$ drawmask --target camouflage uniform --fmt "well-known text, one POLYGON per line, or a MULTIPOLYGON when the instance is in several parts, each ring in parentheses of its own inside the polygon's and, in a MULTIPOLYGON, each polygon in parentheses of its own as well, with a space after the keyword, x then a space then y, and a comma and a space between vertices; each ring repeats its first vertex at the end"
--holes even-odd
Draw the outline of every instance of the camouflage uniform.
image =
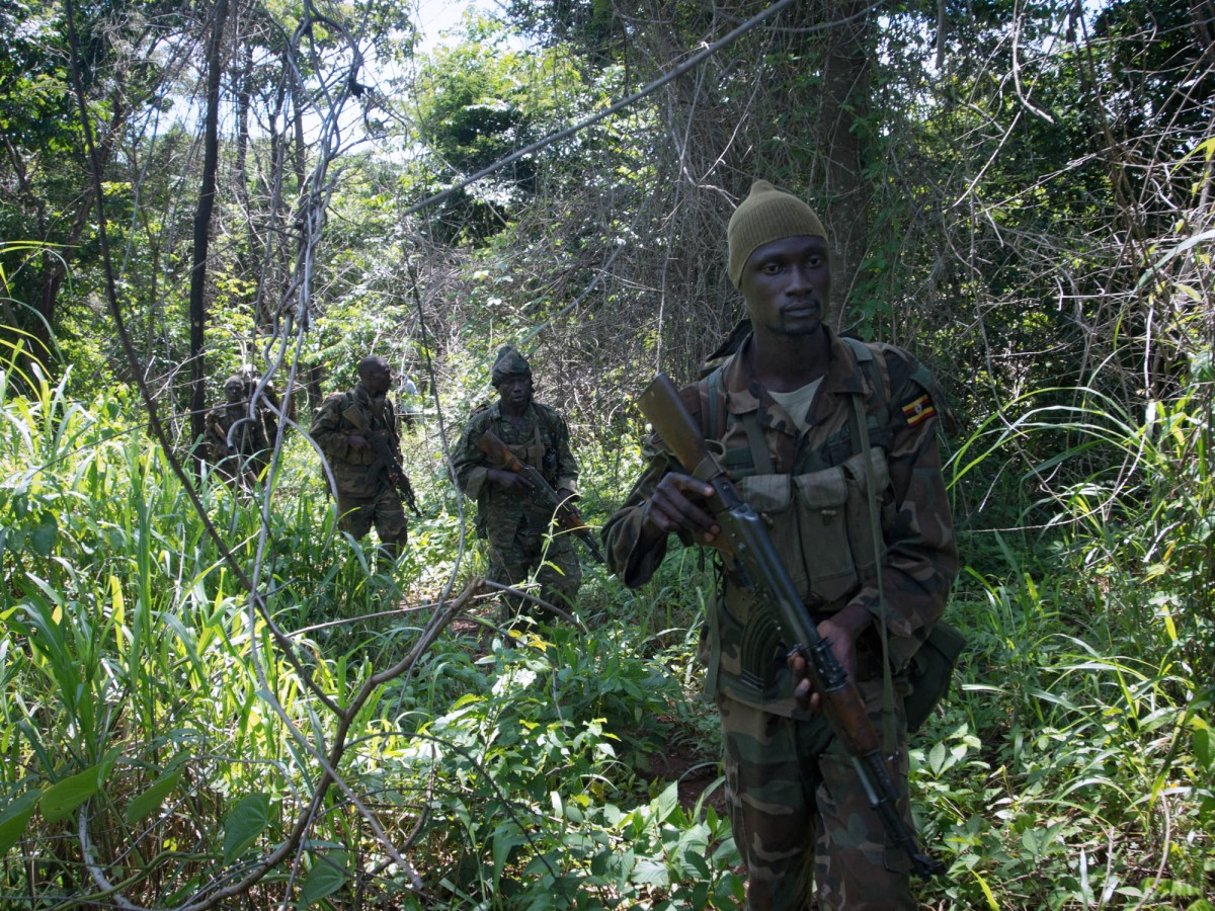
MULTIPOLYGON (((250 400, 253 386, 238 374, 225 381, 225 390, 232 384, 240 384, 243 397, 241 401, 227 401, 210 409, 206 415, 204 441, 207 458, 227 479, 246 478, 248 472, 259 477, 268 465, 278 426, 274 413, 265 403, 259 402, 254 411, 254 417, 250 419, 250 400)), ((277 408, 278 402, 272 392, 267 391, 268 402, 277 408)))
MULTIPOLYGON (((535 466, 554 489, 575 492, 579 468, 571 450, 567 423, 552 407, 532 401, 521 419, 510 419, 503 415, 498 401, 479 409, 472 415, 452 455, 456 478, 463 492, 477 503, 476 531, 488 542, 491 581, 508 585, 521 583, 535 575, 542 588, 539 597, 560 607, 572 607, 581 583, 581 569, 570 534, 558 534, 549 539, 554 510, 538 492, 528 489, 505 489, 487 480, 490 463, 476 445, 486 430, 492 430, 522 462, 535 466)), ((512 611, 523 605, 513 600, 512 611)))
MULTIPOLYGON (((723 462, 745 499, 768 520, 773 540, 816 623, 854 601, 881 618, 877 570, 887 604, 885 649, 878 619, 858 639, 858 684, 876 727, 899 758, 896 780, 907 815, 906 728, 901 701, 907 692, 905 668, 943 610, 958 561, 935 436, 934 382, 924 368, 899 348, 842 340, 824 326, 831 349, 828 370, 810 405, 804 432, 751 374, 746 355, 749 339, 711 375, 683 391, 684 402, 710 439, 721 441, 723 462), (866 494, 871 478, 876 489, 884 554, 875 555, 866 494), (871 467, 864 466, 856 399, 862 401, 872 452, 871 467), (883 650, 892 669, 893 713, 884 718, 883 650)), ((752 596, 731 573, 723 572, 724 584, 707 625, 708 669, 705 693, 718 704, 725 743, 727 787, 736 842, 748 869, 748 908, 799 911, 810 907, 810 881, 815 883, 820 908, 915 908, 909 886, 909 862, 901 850, 890 846, 841 745, 822 718, 797 708, 777 623, 765 602, 752 596)), ((666 553, 666 539, 652 550, 636 552, 646 502, 667 469, 687 471, 658 448, 624 506, 604 526, 608 565, 631 588, 647 581, 666 553)))
POLYGON ((340 527, 357 539, 364 537, 374 524, 382 545, 394 554, 406 543, 407 521, 400 496, 388 479, 388 469, 370 447, 356 450, 347 439, 354 432, 369 438, 374 434, 382 435, 397 458, 401 458, 399 420, 391 400, 386 396, 375 398, 360 382, 351 392, 330 394, 314 415, 311 434, 327 458, 336 482, 340 527))

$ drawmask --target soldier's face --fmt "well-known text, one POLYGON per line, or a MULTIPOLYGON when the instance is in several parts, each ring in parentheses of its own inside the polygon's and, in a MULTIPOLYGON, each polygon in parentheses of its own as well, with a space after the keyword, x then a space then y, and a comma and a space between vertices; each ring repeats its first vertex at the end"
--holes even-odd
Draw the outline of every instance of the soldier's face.
POLYGON ((391 384, 391 369, 386 365, 380 364, 369 366, 362 377, 363 384, 373 396, 380 396, 386 394, 391 384))
POLYGON ((770 242, 757 248, 747 261, 740 276, 739 288, 745 299, 756 331, 785 336, 806 335, 820 332, 830 293, 830 274, 826 239, 815 236, 793 236, 770 242))
POLYGON ((522 375, 507 376, 498 386, 498 390, 501 402, 516 409, 527 405, 532 395, 532 382, 530 377, 522 375))

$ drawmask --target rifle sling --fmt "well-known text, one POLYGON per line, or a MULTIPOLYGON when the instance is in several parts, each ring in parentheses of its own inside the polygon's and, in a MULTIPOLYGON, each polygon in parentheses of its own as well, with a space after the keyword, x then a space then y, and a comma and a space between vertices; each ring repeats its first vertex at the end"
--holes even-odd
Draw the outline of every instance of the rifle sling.
POLYGON ((894 752, 897 740, 894 728, 894 699, 892 669, 890 664, 887 622, 887 609, 883 583, 884 543, 882 539, 869 435, 863 395, 853 395, 853 417, 857 430, 866 473, 866 495, 875 559, 875 583, 878 592, 879 608, 881 659, 883 674, 883 753, 888 756, 894 752))

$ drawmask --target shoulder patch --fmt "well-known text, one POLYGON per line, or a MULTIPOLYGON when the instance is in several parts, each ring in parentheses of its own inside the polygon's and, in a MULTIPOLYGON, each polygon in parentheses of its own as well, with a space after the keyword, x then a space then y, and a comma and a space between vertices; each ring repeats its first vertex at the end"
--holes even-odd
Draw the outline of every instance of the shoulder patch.
POLYGON ((905 421, 908 426, 915 426, 936 414, 936 408, 930 395, 926 392, 921 394, 903 406, 901 410, 905 421))

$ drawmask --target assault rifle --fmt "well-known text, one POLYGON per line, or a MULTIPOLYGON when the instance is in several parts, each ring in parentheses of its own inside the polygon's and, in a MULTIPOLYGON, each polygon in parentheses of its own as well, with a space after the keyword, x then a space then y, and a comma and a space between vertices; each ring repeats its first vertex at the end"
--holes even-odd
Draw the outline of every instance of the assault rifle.
POLYGON ((387 480, 396 490, 406 505, 418 518, 422 516, 409 478, 384 435, 378 431, 365 434, 377 459, 373 465, 381 465, 386 473, 387 480))
POLYGON ((897 795, 890 770, 881 752, 878 733, 870 720, 857 686, 850 680, 832 650, 829 640, 819 634, 772 542, 762 519, 740 496, 722 467, 707 448, 700 428, 688 412, 669 377, 659 374, 644 390, 639 401, 640 409, 684 468, 715 489, 707 504, 724 535, 727 551, 746 587, 771 599, 786 640, 796 643, 790 652, 802 655, 814 690, 821 696, 821 708, 849 753, 872 808, 880 818, 889 838, 907 853, 917 874, 925 878, 943 872, 945 865, 919 848, 916 835, 897 810, 897 795))
POLYGON ((478 448, 494 466, 510 471, 518 475, 534 490, 538 491, 556 512, 556 519, 558 527, 575 535, 584 543, 593 559, 600 564, 605 562, 602 554, 595 542, 592 533, 573 504, 569 499, 562 500, 537 468, 520 460, 492 430, 486 430, 478 441, 478 448))

